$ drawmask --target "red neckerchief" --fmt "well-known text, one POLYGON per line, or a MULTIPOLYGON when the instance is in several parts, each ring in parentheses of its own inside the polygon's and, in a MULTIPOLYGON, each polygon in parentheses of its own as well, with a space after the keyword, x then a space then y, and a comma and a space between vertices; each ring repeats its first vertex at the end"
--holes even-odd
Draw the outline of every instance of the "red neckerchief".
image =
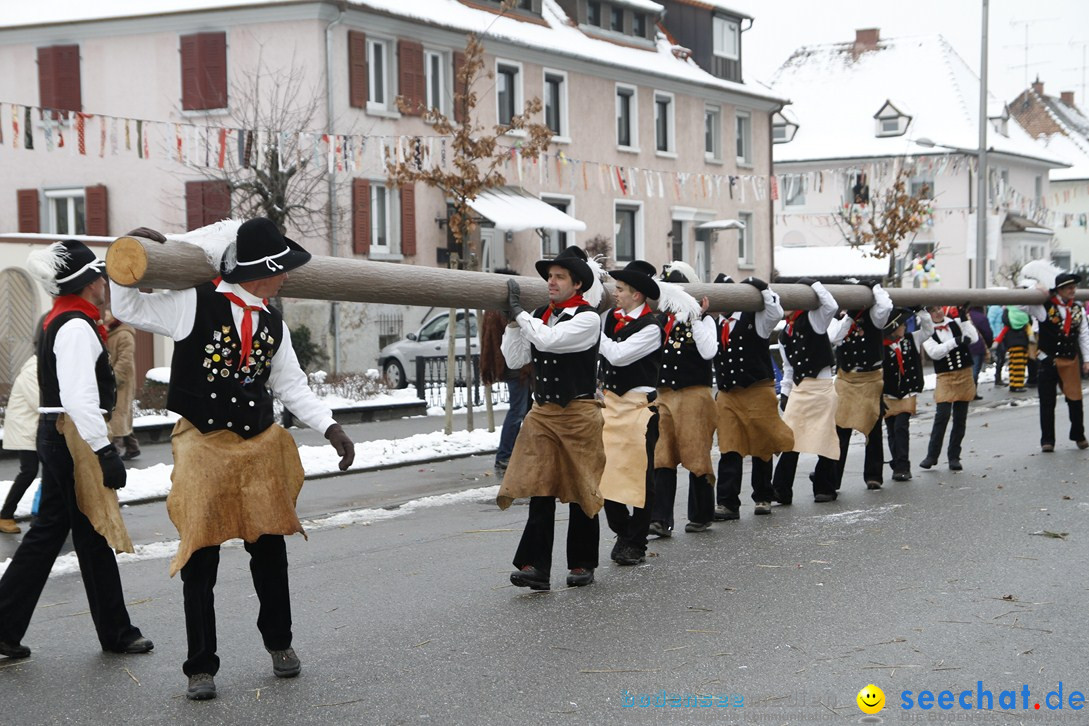
POLYGON ((867 311, 863 310, 853 317, 853 320, 847 334, 849 337, 858 325, 862 315, 867 311))
POLYGON ((900 344, 900 340, 894 340, 884 339, 884 345, 890 347, 895 346, 894 350, 899 368, 900 375, 903 376, 905 372, 903 361, 903 356, 900 344))
MULTIPOLYGON (((261 312, 261 307, 248 305, 243 299, 233 293, 220 291, 224 296, 235 305, 243 308, 242 325, 240 333, 241 345, 239 367, 246 366, 252 349, 253 327, 251 312, 261 312)), ((217 288, 223 279, 218 277, 212 281, 217 288)), ((267 306, 268 300, 262 299, 263 304, 267 306)))
POLYGON ((72 312, 79 312, 84 314, 94 322, 98 333, 105 344, 108 337, 107 331, 100 321, 101 314, 98 307, 84 298, 76 294, 69 294, 56 297, 51 310, 43 322, 43 331, 48 328, 51 322, 63 313, 72 312))
POLYGON ((1063 335, 1069 335, 1071 325, 1073 300, 1070 304, 1063 301, 1057 296, 1056 296, 1051 299, 1056 305, 1066 308, 1066 313, 1064 321, 1063 330, 1063 335))
POLYGON ((547 323, 554 312, 558 316, 563 309, 570 308, 588 304, 581 295, 577 294, 566 300, 557 304, 550 305, 545 311, 542 316, 542 322, 547 323))
POLYGON ((617 322, 614 328, 614 335, 629 322, 637 319, 650 312, 650 307, 646 304, 636 314, 631 316, 625 314, 624 311, 618 308, 614 311, 613 316, 617 322))
POLYGON ((935 332, 936 332, 949 329, 949 324, 947 323, 943 323, 941 324, 935 325, 935 332))
POLYGON ((722 348, 725 350, 728 346, 731 331, 729 326, 733 316, 724 318, 724 320, 720 337, 722 348))
POLYGON ((669 312, 666 323, 664 327, 664 336, 667 341, 670 336, 672 330, 676 323, 676 318, 674 314, 670 313, 669 312))
POLYGON ((786 332, 787 336, 792 335, 794 325, 797 320, 805 311, 804 310, 800 310, 794 312, 790 317, 788 323, 786 327, 786 332))

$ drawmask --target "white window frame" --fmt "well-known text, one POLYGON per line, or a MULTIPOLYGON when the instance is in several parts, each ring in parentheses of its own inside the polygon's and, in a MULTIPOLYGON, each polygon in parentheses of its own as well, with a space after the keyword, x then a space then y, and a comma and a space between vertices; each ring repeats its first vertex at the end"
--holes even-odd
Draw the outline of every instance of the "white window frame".
POLYGON ((395 45, 395 40, 381 36, 373 37, 368 35, 366 42, 367 48, 368 95, 366 109, 367 113, 372 113, 398 115, 396 104, 397 91, 396 86, 397 75, 395 45), (375 100, 375 65, 374 60, 379 44, 382 49, 383 67, 384 71, 382 75, 384 100, 380 101, 375 100))
POLYGON ((548 68, 544 68, 542 74, 542 94, 545 98, 542 103, 542 115, 546 108, 548 99, 547 94, 547 80, 549 76, 561 78, 560 89, 560 96, 559 131, 554 133, 552 141, 556 143, 570 143, 568 104, 568 73, 564 71, 548 68))
POLYGON ((754 216, 753 212, 745 211, 738 212, 738 220, 744 224, 746 228, 738 230, 738 267, 744 269, 750 269, 755 266, 754 245, 754 235, 753 224, 754 216))
POLYGON ((718 163, 722 163, 722 110, 721 106, 710 104, 706 104, 704 118, 704 160, 718 163), (713 117, 712 134, 712 150, 707 152, 706 145, 706 136, 708 120, 709 116, 713 117))
MULTIPOLYGON (((512 117, 523 113, 525 109, 523 90, 524 72, 523 64, 519 62, 497 58, 495 63, 496 85, 496 123, 500 125, 509 125, 501 121, 500 106, 500 95, 498 87, 498 77, 502 66, 517 71, 513 91, 514 91, 512 117)), ((524 134, 523 130, 511 130, 511 134, 524 134)))
POLYGON ((806 203, 806 188, 807 180, 805 174, 784 174, 780 191, 782 196, 784 207, 803 207, 806 203), (795 192, 788 196, 789 191, 795 192))
POLYGON ((614 116, 617 123, 616 134, 616 144, 618 150, 635 153, 639 153, 638 128, 638 87, 629 84, 617 83, 615 87, 615 105, 614 116), (622 95, 629 95, 629 107, 628 112, 630 145, 621 145, 618 126, 620 115, 620 99, 622 95), (630 94, 622 94, 621 91, 630 91, 630 94))
POLYGON ((614 199, 613 206, 613 233, 612 237, 613 259, 617 262, 628 262, 632 260, 619 260, 617 238, 619 231, 616 221, 616 214, 621 208, 634 211, 633 238, 633 259, 642 259, 644 255, 644 211, 643 202, 625 199, 621 200, 614 199))
POLYGON ((655 149, 658 156, 676 158, 676 138, 675 129, 676 107, 676 99, 673 93, 662 91, 653 92, 654 104, 655 134, 655 149), (659 101, 668 101, 666 124, 666 149, 658 149, 659 101))
POLYGON ((75 235, 86 234, 86 204, 84 188, 62 188, 60 189, 46 190, 44 194, 48 211, 49 228, 48 233, 53 234, 75 235), (67 225, 67 231, 63 232, 59 231, 56 204, 58 200, 68 200, 65 221, 67 225), (83 204, 83 229, 79 229, 77 222, 75 200, 81 200, 83 204))
POLYGON ((740 60, 740 24, 736 21, 716 15, 713 19, 713 54, 718 57, 734 60, 740 60), (726 49, 720 41, 725 37, 724 31, 729 31, 733 38, 733 48, 732 52, 726 49))
POLYGON ((368 233, 370 237, 369 257, 382 257, 397 256, 401 255, 400 214, 400 197, 398 189, 385 187, 386 179, 371 179, 370 184, 370 195, 368 203, 370 226, 368 233), (385 224, 386 245, 381 245, 377 243, 378 229, 378 220, 375 212, 378 194, 384 192, 386 225, 385 224))
POLYGON ((435 49, 424 49, 425 85, 425 104, 429 110, 432 106, 432 97, 437 91, 438 97, 438 111, 443 114, 447 113, 450 105, 448 98, 448 89, 453 87, 447 84, 447 68, 450 67, 449 56, 447 52, 435 49), (432 59, 437 60, 438 78, 435 78, 432 72, 432 59))
POLYGON ((737 155, 736 161, 739 166, 752 166, 752 117, 750 112, 738 110, 735 113, 735 150, 739 139, 742 141, 743 150, 742 154, 737 155), (744 127, 744 133, 741 132, 744 127))
MULTIPOLYGON (((540 198, 544 202, 548 204, 555 202, 561 202, 566 205, 565 213, 573 217, 575 206, 575 197, 571 195, 557 194, 542 194, 540 198)), ((558 246, 557 252, 562 251, 565 247, 576 243, 575 238, 576 232, 563 232, 553 229, 544 229, 541 234, 556 235, 560 234, 571 235, 566 238, 565 243, 561 242, 558 246)), ((544 239, 542 236, 541 241, 541 255, 543 259, 552 253, 545 250, 544 243, 544 239)))
POLYGON ((876 128, 875 135, 878 137, 892 137, 901 136, 906 133, 909 117, 902 115, 879 117, 876 120, 876 128), (891 126, 886 125, 891 123, 895 125, 891 126))

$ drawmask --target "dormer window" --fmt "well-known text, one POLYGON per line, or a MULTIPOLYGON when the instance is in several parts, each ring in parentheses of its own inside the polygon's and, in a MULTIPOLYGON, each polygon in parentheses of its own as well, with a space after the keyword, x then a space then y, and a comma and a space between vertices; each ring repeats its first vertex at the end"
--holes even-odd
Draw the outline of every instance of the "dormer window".
POLYGON ((772 143, 775 144, 787 143, 791 141, 799 128, 798 124, 791 121, 782 114, 777 112, 772 116, 772 143))
POLYGON ((646 15, 639 13, 635 13, 633 17, 633 35, 640 37, 646 37, 646 15))
POLYGON ((740 60, 740 26, 738 22, 723 17, 715 16, 713 20, 713 49, 714 55, 731 60, 740 60))
POLYGON ((636 39, 639 47, 653 49, 656 30, 654 26, 658 19, 658 15, 647 11, 645 0, 611 0, 605 3, 598 0, 568 0, 571 4, 578 3, 578 16, 581 20, 579 26, 582 31, 590 36, 612 41, 619 41, 622 37, 636 39))
POLYGON ((609 27, 612 31, 621 33, 624 31, 623 22, 623 17, 624 13, 623 8, 613 6, 610 10, 610 23, 609 27))
POLYGON ((601 27, 601 3, 593 0, 590 0, 587 4, 587 25, 601 27))
POLYGON ((901 136, 905 134, 912 118, 893 105, 891 101, 887 101, 875 115, 876 127, 875 136, 880 137, 890 137, 901 136))
POLYGON ((1008 105, 1004 105, 1001 114, 989 117, 992 126, 996 132, 1005 137, 1009 137, 1008 126, 1008 122, 1010 117, 1008 105))

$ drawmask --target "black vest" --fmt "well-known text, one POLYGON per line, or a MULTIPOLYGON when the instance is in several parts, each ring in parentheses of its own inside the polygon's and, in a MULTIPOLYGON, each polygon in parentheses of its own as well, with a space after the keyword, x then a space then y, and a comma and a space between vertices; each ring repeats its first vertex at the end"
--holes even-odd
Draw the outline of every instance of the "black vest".
MULTIPOLYGON (((961 344, 950 351, 945 357, 933 360, 934 368, 937 373, 953 372, 971 366, 972 358, 969 348, 970 344, 967 339, 962 338, 961 344)), ((950 321, 948 325, 951 333, 955 336, 962 336, 960 325, 955 321, 950 321)), ((939 337, 937 331, 931 336, 934 341, 940 343, 944 342, 939 337)))
POLYGON ((1058 307, 1054 301, 1050 301, 1046 307, 1046 317, 1039 325, 1038 347, 1045 353, 1054 358, 1073 359, 1077 357, 1080 349, 1079 342, 1079 329, 1084 320, 1084 312, 1080 303, 1076 303, 1066 310, 1072 314, 1069 336, 1063 333, 1064 322, 1058 307))
POLYGON ((793 369, 793 381, 796 385, 806 378, 816 377, 824 368, 832 366, 835 361, 831 343, 826 332, 817 333, 813 328, 807 312, 803 312, 796 319, 791 332, 789 321, 780 338, 784 353, 793 369))
POLYGON ((239 361, 240 333, 235 330, 232 313, 233 304, 209 282, 196 288, 197 304, 193 329, 186 338, 175 342, 168 393, 167 407, 182 416, 204 433, 229 429, 244 438, 252 438, 267 429, 274 422, 272 397, 267 388, 272 360, 281 342, 283 323, 281 314, 274 308, 260 312, 253 333, 253 347, 248 361, 239 361))
POLYGON ((901 357, 904 370, 901 374, 896 354, 892 346, 884 346, 884 358, 883 377, 884 383, 883 394, 893 397, 900 398, 923 391, 923 374, 920 353, 916 347, 912 336, 908 334, 900 340, 901 357))
POLYGON ((774 373, 771 360, 769 340, 760 336, 755 325, 757 312, 743 312, 730 333, 727 348, 722 348, 722 327, 729 325, 729 318, 724 316, 718 324, 719 339, 718 350, 714 361, 717 389, 726 391, 736 388, 746 388, 757 382, 774 379, 774 373))
POLYGON ((95 362, 95 375, 98 389, 99 407, 111 414, 116 404, 116 384, 105 343, 101 341, 95 321, 82 312, 71 311, 58 315, 43 332, 38 345, 38 379, 40 394, 40 406, 58 408, 62 406, 57 375, 57 360, 54 351, 55 338, 60 328, 70 320, 82 320, 92 327, 101 344, 101 352, 95 362))
POLYGON ((712 382, 712 362, 703 358, 700 354, 694 338, 692 322, 678 323, 673 325, 663 345, 660 372, 657 384, 658 388, 680 389, 693 386, 703 386, 710 387, 712 382))
MULTIPOLYGON (((594 344, 585 350, 568 353, 556 353, 539 350, 535 345, 531 345, 534 379, 534 399, 538 404, 554 403, 563 406, 576 399, 593 399, 596 393, 596 370, 599 344, 595 338, 594 344)), ((563 315, 557 320, 556 325, 564 325, 575 315, 587 311, 596 312, 594 308, 588 305, 576 307, 572 316, 563 315)), ((544 306, 534 311, 533 316, 541 320, 549 306, 544 306)))
MULTIPOLYGON (((615 366, 601 356, 600 363, 600 375, 605 389, 621 395, 636 387, 643 386, 655 388, 658 382, 659 370, 662 360, 662 348, 658 347, 655 351, 625 366, 615 366)), ((612 340, 620 342, 649 327, 656 327, 660 332, 662 328, 662 321, 659 315, 652 313, 645 314, 616 330, 616 322, 613 316, 615 309, 606 315, 604 326, 604 334, 612 340)))
POLYGON ((850 331, 838 347, 836 351, 838 369, 849 371, 870 371, 879 370, 882 365, 883 332, 875 326, 871 318, 870 309, 859 312, 853 311, 848 313, 854 321, 850 331))

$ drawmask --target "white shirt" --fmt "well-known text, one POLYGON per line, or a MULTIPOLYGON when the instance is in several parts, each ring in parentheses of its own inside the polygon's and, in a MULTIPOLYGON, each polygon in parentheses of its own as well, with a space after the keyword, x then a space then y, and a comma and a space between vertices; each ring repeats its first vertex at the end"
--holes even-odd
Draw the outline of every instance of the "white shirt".
MULTIPOLYGON (((886 325, 894 307, 890 295, 879 285, 875 285, 872 290, 874 303, 868 310, 871 321, 879 331, 886 325)), ((855 322, 852 316, 845 316, 832 322, 829 327, 829 336, 834 346, 840 345, 850 332, 855 322)))
MULTIPOLYGON (((111 281, 111 307, 115 317, 140 329, 170 337, 175 340, 184 340, 191 332, 196 318, 197 298, 195 289, 142 293, 135 289, 119 286, 111 281)), ((311 390, 292 346, 288 327, 284 322, 280 335, 280 344, 272 359, 268 382, 269 389, 294 416, 312 428, 323 433, 336 422, 330 409, 311 390)), ((216 288, 216 292, 230 292, 242 299, 247 305, 267 310, 262 300, 238 285, 222 282, 216 288)), ((241 307, 231 304, 231 312, 236 331, 242 329, 242 315, 247 314, 241 307)), ((258 326, 258 311, 250 312, 254 331, 258 326)))
POLYGON ((562 309, 560 313, 551 315, 547 324, 525 311, 520 313, 512 324, 505 329, 501 345, 501 351, 509 368, 518 369, 530 363, 532 358, 531 343, 543 352, 562 353, 571 353, 585 350, 594 346, 600 337, 600 319, 598 313, 591 310, 575 313, 576 307, 562 309), (557 325, 561 318, 570 318, 561 325, 557 325))
MULTIPOLYGON (((809 321, 815 332, 828 334, 831 342, 831 332, 829 328, 837 313, 839 308, 838 304, 829 291, 819 281, 813 283, 812 287, 818 298, 819 307, 807 313, 809 321)), ((794 384, 794 371, 784 352, 782 356, 783 375, 780 385, 780 394, 789 396, 794 384)), ((819 371, 816 378, 821 379, 832 379, 832 370, 830 366, 826 366, 819 371)))
MULTIPOLYGON (((932 335, 934 331, 934 327, 931 316, 924 309, 916 314, 916 318, 919 325, 918 329, 910 333, 917 352, 920 349, 924 341, 932 335)), ((901 349, 901 339, 890 344, 888 347, 895 351, 901 349)), ((914 391, 900 398, 903 399, 911 398, 917 395, 914 391)))
MULTIPOLYGON (((1087 324, 1088 317, 1083 315, 1083 321, 1078 330, 1079 347, 1083 361, 1089 361, 1089 324, 1087 324)), ((1024 311, 1031 315, 1037 321, 1043 322, 1047 317, 1046 309, 1044 305, 1035 305, 1033 306, 1018 306, 1024 311)), ((1056 305, 1059 311, 1060 319, 1065 321, 1067 313, 1067 306, 1063 305, 1056 305)), ((1039 350, 1038 355, 1038 359, 1045 359, 1049 357, 1044 351, 1039 350)), ((1083 303, 1075 300, 1072 305, 1082 305, 1083 303)))
POLYGON ((94 450, 98 451, 109 444, 107 425, 104 418, 105 411, 100 408, 98 383, 95 374, 96 361, 103 352, 102 340, 96 329, 82 319, 72 319, 62 325, 58 330, 54 339, 53 352, 56 357, 61 408, 43 407, 38 410, 44 413, 66 413, 73 421, 81 438, 94 450))
POLYGON ((702 359, 707 360, 712 360, 717 353, 718 348, 717 329, 716 321, 711 317, 703 317, 696 321, 692 322, 692 331, 697 350, 702 359))
MULTIPOLYGON (((923 345, 928 356, 933 360, 942 359, 958 346, 949 323, 953 320, 946 318, 941 324, 934 324, 934 334, 924 340, 923 345), (940 341, 932 339, 935 333, 940 341)), ((977 342, 979 334, 970 320, 956 320, 964 339, 971 343, 977 342)))
MULTIPOLYGON (((613 309, 601 315, 601 332, 599 354, 615 367, 627 366, 649 355, 657 353, 663 344, 661 327, 655 325, 649 325, 621 341, 611 339, 603 333, 608 325, 616 325, 613 309)), ((649 308, 644 305, 630 311, 624 311, 624 315, 634 317, 642 311, 646 314, 650 314, 649 308)), ((629 390, 646 393, 656 390, 654 385, 633 387, 629 390)))

